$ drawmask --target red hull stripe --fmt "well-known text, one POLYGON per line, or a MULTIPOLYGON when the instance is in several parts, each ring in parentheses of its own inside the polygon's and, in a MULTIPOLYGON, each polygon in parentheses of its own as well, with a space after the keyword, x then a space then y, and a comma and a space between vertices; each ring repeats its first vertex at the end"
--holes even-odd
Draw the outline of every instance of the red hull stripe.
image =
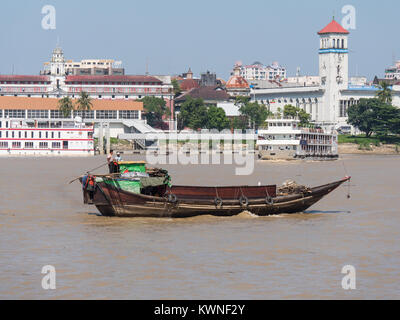
POLYGON ((43 129, 37 128, 0 128, 0 131, 53 131, 58 132, 56 131, 71 132, 91 132, 94 130, 92 129, 59 129, 41 128, 43 129))
POLYGON ((21 149, 23 148, 18 149, 14 149, 10 148, 12 149, 0 149, 0 151, 66 151, 64 152, 71 151, 82 151, 86 152, 91 151, 95 152, 94 151, 93 149, 21 149))
POLYGON ((94 140, 88 139, 44 139, 46 138, 38 139, 20 138, 22 139, 14 138, 0 138, 0 141, 39 141, 43 142, 52 141, 62 141, 83 142, 81 141, 90 142, 94 142, 94 140))

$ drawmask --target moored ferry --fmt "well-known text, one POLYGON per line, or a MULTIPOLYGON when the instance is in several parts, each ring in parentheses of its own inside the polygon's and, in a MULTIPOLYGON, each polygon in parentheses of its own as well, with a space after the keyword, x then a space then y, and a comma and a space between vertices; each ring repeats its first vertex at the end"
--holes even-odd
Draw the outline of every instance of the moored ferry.
POLYGON ((336 132, 327 132, 322 129, 314 128, 304 128, 300 127, 300 121, 295 119, 267 119, 267 128, 258 131, 258 136, 257 145, 259 153, 259 157, 264 160, 288 160, 299 159, 322 160, 330 160, 338 158, 338 138, 336 132))
POLYGON ((86 156, 94 156, 94 126, 83 123, 81 118, 77 117, 74 121, 58 121, 16 120, 4 118, 0 118, 0 156, 73 156, 77 157, 86 156))

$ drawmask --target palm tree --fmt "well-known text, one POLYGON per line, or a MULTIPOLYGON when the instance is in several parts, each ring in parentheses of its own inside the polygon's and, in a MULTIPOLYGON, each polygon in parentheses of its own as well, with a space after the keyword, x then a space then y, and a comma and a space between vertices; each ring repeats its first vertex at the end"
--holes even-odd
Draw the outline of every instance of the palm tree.
POLYGON ((74 110, 74 106, 72 100, 68 97, 63 97, 65 98, 60 99, 58 103, 59 111, 63 114, 64 118, 70 118, 71 116, 72 111, 74 110))
POLYGON ((377 97, 383 102, 387 104, 391 104, 392 102, 392 90, 388 84, 388 83, 385 82, 384 81, 380 82, 379 87, 380 88, 378 92, 377 93, 377 97))
POLYGON ((84 117, 84 115, 86 111, 91 111, 93 106, 92 101, 92 100, 87 92, 82 91, 79 98, 76 102, 76 108, 78 111, 82 111, 82 120, 84 117))

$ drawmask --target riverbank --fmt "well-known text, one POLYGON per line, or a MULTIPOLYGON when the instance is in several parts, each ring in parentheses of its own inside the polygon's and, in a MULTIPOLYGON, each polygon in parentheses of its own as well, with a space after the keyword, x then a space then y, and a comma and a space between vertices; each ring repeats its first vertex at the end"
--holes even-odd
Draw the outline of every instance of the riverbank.
POLYGON ((338 148, 339 154, 359 154, 374 155, 372 154, 381 155, 400 155, 400 148, 398 145, 392 144, 383 145, 377 146, 370 144, 372 145, 362 145, 351 143, 342 143, 344 144, 339 144, 338 148))

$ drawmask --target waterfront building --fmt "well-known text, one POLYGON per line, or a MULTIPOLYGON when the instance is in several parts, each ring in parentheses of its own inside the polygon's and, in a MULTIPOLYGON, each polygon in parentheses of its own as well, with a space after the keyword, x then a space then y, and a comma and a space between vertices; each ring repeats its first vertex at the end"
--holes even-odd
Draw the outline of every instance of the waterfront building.
POLYGON ((94 132, 96 137, 98 137, 100 125, 105 124, 109 125, 111 137, 118 138, 121 134, 134 132, 133 133, 151 132, 156 131, 146 124, 146 121, 142 119, 143 111, 143 103, 131 100, 117 100, 95 99, 92 100, 93 107, 91 111, 75 111, 66 117, 59 110, 59 99, 53 98, 41 98, 11 97, 5 96, 0 98, 0 119, 7 121, 15 120, 30 123, 39 122, 48 126, 53 123, 64 122, 71 122, 77 117, 82 118, 84 123, 90 124, 94 124, 94 132))
MULTIPOLYGON (((80 74, 74 75, 67 72, 71 65, 65 59, 62 48, 57 47, 52 54, 52 58, 46 72, 40 75, 0 75, 0 96, 8 96, 34 98, 62 98, 68 96, 72 98, 77 98, 79 94, 83 91, 87 92, 92 99, 105 100, 134 100, 141 99, 147 96, 152 96, 164 99, 173 116, 174 112, 174 94, 170 76, 128 75, 116 75, 96 74, 84 75, 80 74)), ((100 66, 101 60, 84 60, 79 68, 85 66, 83 63, 91 63, 93 71, 100 66), (97 64, 93 67, 94 61, 97 64)), ((104 66, 104 70, 110 67, 111 60, 104 66)))
MULTIPOLYGON (((282 111, 285 105, 290 104, 302 108, 310 114, 314 123, 326 129, 332 129, 347 125, 347 111, 350 106, 357 103, 362 98, 374 98, 379 88, 374 85, 369 85, 358 77, 352 78, 349 77, 349 44, 348 40, 349 32, 333 19, 327 26, 318 33, 320 38, 319 61, 319 74, 320 82, 310 83, 299 83, 260 81, 250 89, 250 95, 252 99, 264 104, 275 114, 280 108, 282 111)), ((397 84, 392 86, 393 92, 393 105, 400 107, 400 85, 397 84)))

